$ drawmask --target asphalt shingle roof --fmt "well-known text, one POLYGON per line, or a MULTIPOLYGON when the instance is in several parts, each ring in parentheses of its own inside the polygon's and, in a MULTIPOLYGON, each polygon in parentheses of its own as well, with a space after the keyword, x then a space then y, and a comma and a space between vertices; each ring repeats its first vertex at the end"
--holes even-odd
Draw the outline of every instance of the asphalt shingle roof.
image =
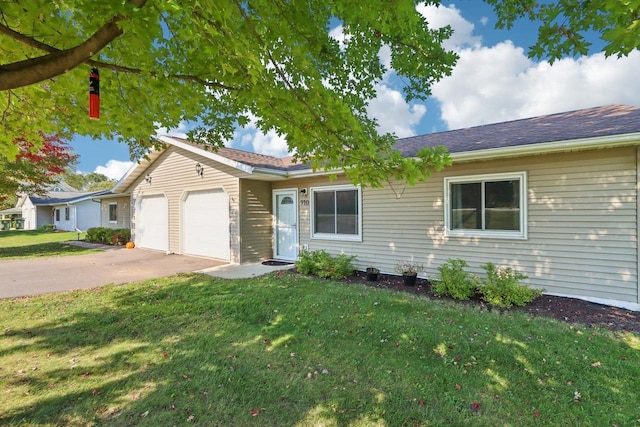
POLYGON ((605 106, 511 121, 405 138, 397 140, 396 148, 405 156, 411 157, 416 155, 417 151, 425 146, 430 147, 441 145, 447 147, 450 153, 470 152, 479 150, 505 148, 532 144, 572 140, 635 133, 640 132, 640 108, 624 105, 605 106))
POLYGON ((69 203, 90 197, 99 196, 109 193, 111 190, 102 190, 94 192, 77 192, 55 191, 48 192, 46 196, 29 196, 33 204, 39 206, 44 206, 69 203))
MULTIPOLYGON (((626 105, 609 105, 604 106, 479 126, 398 139, 395 148, 406 157, 414 157, 421 148, 439 145, 445 146, 452 153, 471 152, 481 150, 506 148, 552 142, 567 141, 616 135, 640 133, 640 108, 626 105)), ((308 169, 308 165, 293 162, 293 157, 280 158, 224 147, 213 151, 223 157, 253 167, 285 171, 308 169)), ((170 137, 200 149, 207 149, 203 146, 181 138, 170 137)))
POLYGON ((259 167, 278 170, 290 170, 291 166, 300 166, 293 163, 293 159, 292 156, 280 158, 272 156, 250 152, 232 148, 222 147, 217 149, 209 148, 205 145, 195 143, 179 137, 171 136, 170 138, 192 146, 196 148, 215 153, 225 158, 253 167, 259 167))

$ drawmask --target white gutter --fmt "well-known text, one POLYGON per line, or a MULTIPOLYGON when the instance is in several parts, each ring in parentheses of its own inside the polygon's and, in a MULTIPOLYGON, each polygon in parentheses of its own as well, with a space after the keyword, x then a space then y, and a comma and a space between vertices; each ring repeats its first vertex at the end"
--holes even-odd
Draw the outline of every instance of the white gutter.
MULTIPOLYGON (((530 155, 537 155, 571 151, 604 148, 612 148, 640 144, 640 132, 627 134, 549 142, 479 150, 456 153, 450 153, 452 159, 457 162, 500 159, 530 155)), ((166 136, 162 136, 158 138, 164 142, 181 148, 248 174, 277 177, 284 179, 300 178, 314 176, 321 176, 344 173, 343 169, 336 169, 328 171, 315 171, 311 169, 304 169, 292 171, 281 170, 263 167, 253 167, 220 155, 166 136)), ((112 191, 116 191, 126 180, 134 170, 135 166, 116 184, 112 191)))
MULTIPOLYGON (((511 147, 495 148, 455 153, 449 153, 453 160, 458 162, 484 160, 490 160, 531 155, 538 155, 572 151, 605 148, 613 148, 640 144, 640 132, 621 135, 617 135, 540 143, 536 143, 511 147)), ((288 172, 284 171, 276 171, 264 168, 256 168, 255 171, 264 174, 269 174, 281 176, 285 178, 299 178, 311 176, 328 175, 345 172, 340 169, 328 171, 314 171, 311 169, 306 169, 288 172)))
POLYGON ((519 156, 548 154, 571 151, 604 148, 612 148, 631 145, 640 143, 640 133, 633 133, 622 135, 614 135, 602 137, 586 138, 573 140, 531 144, 502 148, 496 148, 456 153, 450 154, 454 161, 491 160, 519 156))
POLYGON ((280 177, 284 179, 289 178, 300 178, 314 176, 320 176, 329 175, 337 173, 343 173, 343 170, 337 170, 325 171, 323 170, 314 172, 312 169, 304 169, 293 171, 286 171, 274 169, 257 167, 253 169, 254 174, 276 176, 280 177))

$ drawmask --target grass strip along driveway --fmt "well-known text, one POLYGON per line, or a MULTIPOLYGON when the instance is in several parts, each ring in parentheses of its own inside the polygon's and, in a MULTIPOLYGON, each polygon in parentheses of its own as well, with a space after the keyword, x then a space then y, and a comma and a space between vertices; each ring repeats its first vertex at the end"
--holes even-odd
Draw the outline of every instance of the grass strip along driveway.
POLYGON ((321 280, 285 271, 251 279, 227 280, 196 274, 186 274, 120 286, 0 301, 0 391, 0 425, 145 426, 173 425, 314 426, 383 426, 612 425, 627 426, 639 423, 640 336, 534 318, 519 312, 492 310, 380 289, 321 280))
POLYGON ((45 257, 68 255, 79 255, 94 252, 94 250, 76 246, 66 243, 69 241, 83 239, 84 233, 79 234, 76 232, 58 232, 31 230, 21 230, 19 231, 4 231, 0 232, 0 260, 5 259, 45 257))

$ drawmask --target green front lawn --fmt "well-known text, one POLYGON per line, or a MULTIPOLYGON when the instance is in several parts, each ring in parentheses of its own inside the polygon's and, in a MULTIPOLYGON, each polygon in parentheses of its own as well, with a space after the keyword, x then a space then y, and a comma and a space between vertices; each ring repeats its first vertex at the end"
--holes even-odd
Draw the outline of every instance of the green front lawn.
POLYGON ((638 425, 640 414, 640 336, 528 317, 522 312, 504 312, 356 285, 347 285, 285 272, 258 278, 228 281, 194 273, 121 286, 0 301, 0 391, 0 425, 143 426, 199 425, 244 426, 475 426, 638 425))
POLYGON ((37 257, 69 255, 75 255, 93 252, 93 250, 68 244, 66 242, 80 239, 84 240, 84 232, 79 236, 77 232, 53 232, 49 231, 45 232, 36 230, 15 230, 13 231, 0 231, 0 259, 37 257))

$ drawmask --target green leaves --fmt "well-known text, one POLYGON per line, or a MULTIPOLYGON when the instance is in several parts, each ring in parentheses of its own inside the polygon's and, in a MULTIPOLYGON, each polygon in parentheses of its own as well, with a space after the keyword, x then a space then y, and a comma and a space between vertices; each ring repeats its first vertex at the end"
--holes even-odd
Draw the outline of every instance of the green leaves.
POLYGON ((536 58, 548 58, 551 63, 565 56, 586 55, 591 44, 585 39, 585 35, 594 32, 600 35, 601 39, 607 43, 603 49, 606 56, 616 55, 625 56, 640 46, 640 2, 612 0, 600 1, 565 0, 554 2, 538 2, 531 0, 485 0, 493 6, 498 16, 497 28, 511 28, 518 19, 525 18, 540 23, 538 39, 535 45, 530 48, 529 56, 536 58))
POLYGON ((407 100, 427 97, 431 84, 450 72, 457 57, 440 46, 451 33, 448 29, 430 30, 410 0, 391 3, 381 0, 358 5, 342 0, 312 0, 300 8, 269 0, 201 2, 186 7, 173 0, 162 0, 137 8, 129 1, 101 5, 79 0, 72 4, 51 2, 9 4, 3 7, 4 26, 38 42, 34 44, 0 33, 4 65, 39 56, 52 49, 69 49, 80 44, 112 18, 118 16, 118 27, 124 32, 91 58, 91 62, 34 85, 9 90, 6 97, 0 97, 0 111, 4 112, 0 137, 0 155, 12 156, 8 143, 21 133, 28 137, 33 129, 67 136, 79 134, 95 138, 115 138, 129 145, 132 157, 141 157, 155 142, 152 137, 158 128, 172 128, 185 121, 200 125, 190 135, 215 148, 232 138, 237 125, 247 124, 246 116, 255 117, 258 128, 265 133, 274 130, 287 137, 290 151, 317 168, 333 170, 343 168, 356 183, 379 185, 391 176, 417 181, 427 178, 433 162, 440 163, 441 151, 431 156, 430 161, 402 159, 392 153, 393 136, 378 134, 375 121, 367 116, 367 105, 376 95, 376 87, 388 71, 381 58, 380 48, 390 46, 393 68, 403 78, 407 100), (91 65, 101 70, 101 120, 87 120, 87 79, 91 65))

